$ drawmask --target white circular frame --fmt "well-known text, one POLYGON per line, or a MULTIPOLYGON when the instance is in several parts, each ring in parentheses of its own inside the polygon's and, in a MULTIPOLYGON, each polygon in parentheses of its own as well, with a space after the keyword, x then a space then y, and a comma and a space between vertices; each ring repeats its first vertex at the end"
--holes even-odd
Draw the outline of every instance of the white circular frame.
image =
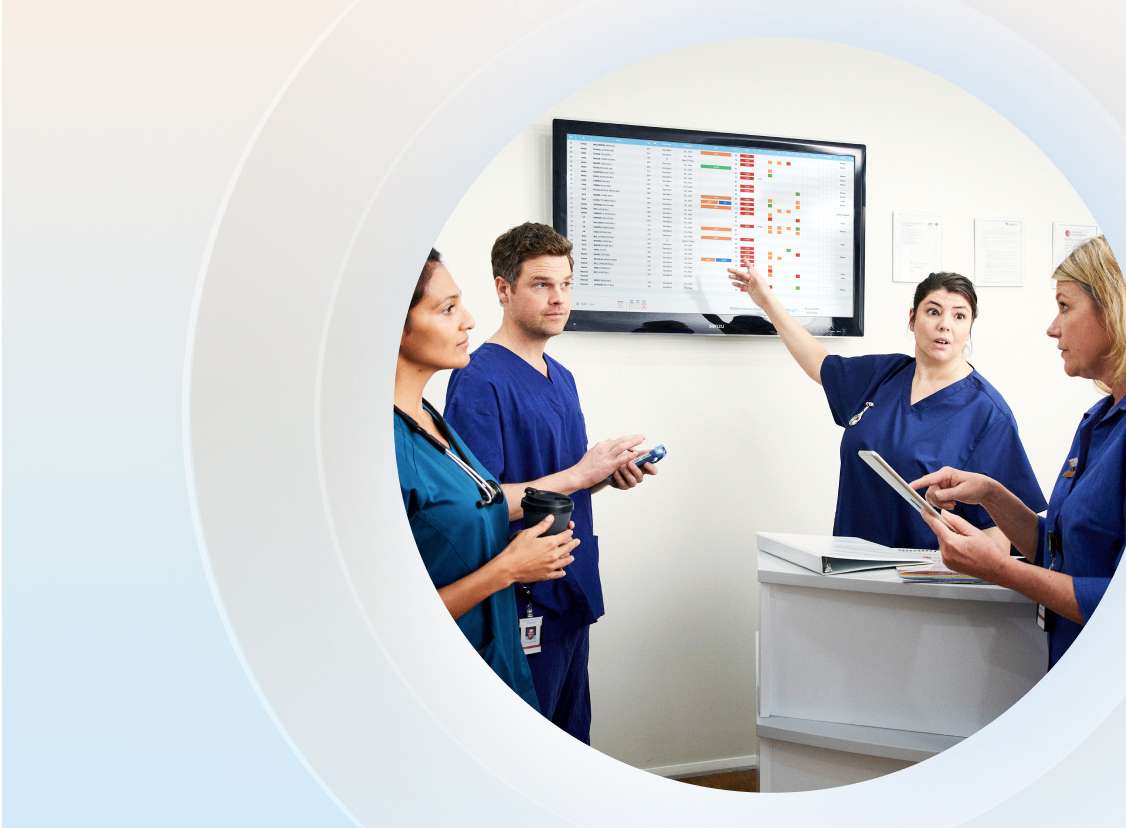
MULTIPOLYGON (((543 110, 607 72, 660 51, 737 37, 806 37, 853 45, 907 60, 974 93, 1031 136, 1071 181, 1112 238, 1126 238, 1118 201, 1126 186, 1126 136, 1096 100, 1057 65, 998 23, 961 4, 932 5, 808 3, 783 7, 719 0, 703 20, 696 5, 631 1, 517 15, 506 2, 389 11, 376 2, 354 4, 322 35, 270 108, 241 163, 220 217, 196 304, 186 383, 185 425, 199 530, 214 588, 249 674, 303 762, 358 824, 439 824, 475 816, 534 819, 536 824, 721 824, 782 817, 795 825, 901 825, 946 825, 1017 813, 1046 775, 1114 720, 1119 734, 1126 695, 1126 659, 1101 655, 1120 652, 1126 607, 1121 578, 1113 582, 1097 615, 1057 668, 1015 706, 975 736, 919 766, 859 785, 806 793, 750 796, 681 785, 638 771, 573 741, 531 711, 481 663, 446 616, 416 553, 397 487, 389 410, 398 331, 420 261, 463 192, 499 149, 543 110)), ((1087 747, 1088 783, 1117 801, 1111 771, 1087 747)))

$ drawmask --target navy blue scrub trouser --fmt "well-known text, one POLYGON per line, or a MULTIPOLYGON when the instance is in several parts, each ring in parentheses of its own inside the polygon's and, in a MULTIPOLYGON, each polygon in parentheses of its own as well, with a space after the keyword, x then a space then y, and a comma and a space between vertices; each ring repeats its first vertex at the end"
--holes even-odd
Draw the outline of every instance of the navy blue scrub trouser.
POLYGON ((591 709, 588 674, 589 642, 589 625, 568 627, 556 616, 547 614, 541 636, 542 652, 527 656, 542 714, 556 725, 584 743, 590 744, 591 709))

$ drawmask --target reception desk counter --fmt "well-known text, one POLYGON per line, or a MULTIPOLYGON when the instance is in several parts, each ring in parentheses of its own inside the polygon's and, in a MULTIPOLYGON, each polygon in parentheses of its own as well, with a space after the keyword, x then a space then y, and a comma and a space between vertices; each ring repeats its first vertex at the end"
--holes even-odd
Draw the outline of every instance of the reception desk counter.
POLYGON ((759 551, 760 625, 757 654, 760 787, 763 792, 807 790, 853 783, 885 774, 932 756, 975 732, 1016 702, 1045 672, 1047 661, 1046 636, 1035 623, 1035 605, 1020 594, 997 586, 903 583, 893 569, 823 576, 759 551))

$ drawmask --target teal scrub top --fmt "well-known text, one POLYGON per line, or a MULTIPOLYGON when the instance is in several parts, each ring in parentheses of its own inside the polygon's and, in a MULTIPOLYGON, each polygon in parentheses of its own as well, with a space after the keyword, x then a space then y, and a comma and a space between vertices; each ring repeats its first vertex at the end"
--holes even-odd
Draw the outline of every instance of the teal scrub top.
MULTIPOLYGON (((503 499, 490 506, 477 507, 481 494, 476 483, 455 461, 399 416, 394 416, 395 446, 400 487, 410 526, 425 566, 436 588, 444 587, 478 570, 507 546, 509 525, 507 502, 503 499)), ((539 710, 527 658, 521 646, 514 587, 510 586, 491 595, 455 621, 471 644, 496 674, 530 705, 539 710)), ((426 402, 426 409, 457 443, 465 460, 486 480, 493 479, 459 437, 426 402)))

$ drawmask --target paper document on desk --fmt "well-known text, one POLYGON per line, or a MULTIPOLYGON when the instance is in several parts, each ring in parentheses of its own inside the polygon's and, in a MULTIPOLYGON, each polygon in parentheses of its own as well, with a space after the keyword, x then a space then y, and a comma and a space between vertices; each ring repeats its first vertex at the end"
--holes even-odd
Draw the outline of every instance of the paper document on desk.
POLYGON ((925 564, 934 559, 926 550, 895 549, 858 538, 776 533, 757 533, 757 542, 760 550, 815 572, 828 575, 884 568, 891 568, 904 564, 925 564))
POLYGON ((916 565, 905 565, 896 567, 899 576, 904 582, 929 583, 980 584, 985 582, 979 578, 952 570, 939 560, 928 564, 916 565))

